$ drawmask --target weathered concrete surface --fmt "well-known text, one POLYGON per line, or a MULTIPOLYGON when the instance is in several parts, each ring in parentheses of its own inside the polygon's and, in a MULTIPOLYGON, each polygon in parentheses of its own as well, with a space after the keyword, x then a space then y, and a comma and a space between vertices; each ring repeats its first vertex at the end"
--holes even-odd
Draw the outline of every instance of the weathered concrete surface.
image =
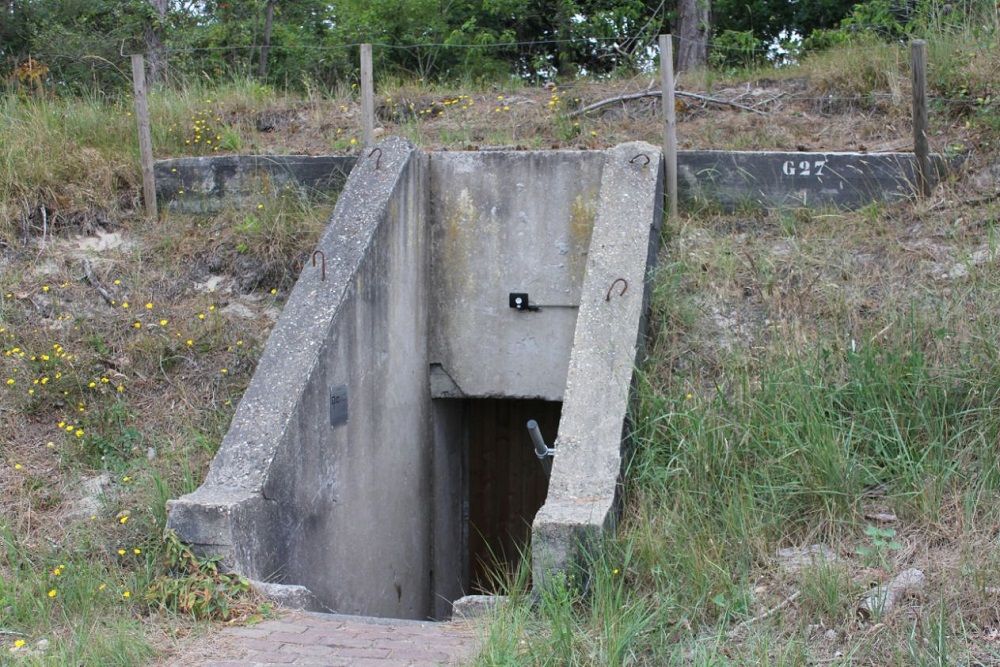
POLYGON ((261 155, 253 156, 226 155, 167 159, 158 161, 154 164, 157 198, 173 211, 202 214, 216 212, 228 205, 236 205, 258 197, 264 192, 290 188, 306 197, 321 195, 334 196, 340 193, 357 158, 352 156, 261 155))
POLYGON ((532 525, 532 565, 534 585, 543 585, 552 572, 569 569, 584 550, 598 539, 602 531, 612 525, 622 457, 622 445, 635 364, 642 348, 649 297, 649 278, 656 257, 662 214, 662 170, 659 150, 648 144, 632 142, 607 151, 597 213, 590 246, 577 321, 547 498, 532 525), (648 164, 631 158, 639 153, 651 156, 648 164))
MULTIPOLYGON (((695 150, 678 153, 679 195, 683 205, 714 205, 730 211, 743 206, 784 207, 830 207, 854 209, 876 201, 890 201, 914 196, 915 162, 912 153, 792 152, 695 150)), ((172 210, 190 213, 214 213, 229 205, 251 202, 264 189, 294 188, 298 193, 337 196, 358 158, 351 156, 329 156, 279 155, 237 156, 227 155, 158 160, 154 165, 158 198, 172 210)), ((508 150, 483 153, 437 153, 434 157, 496 155, 504 156, 519 155, 508 150)), ((948 160, 936 154, 932 158, 938 180, 948 170, 948 160)), ((520 200, 525 192, 515 192, 511 200, 520 200)), ((533 155, 559 154, 552 151, 533 155)))
POLYGON ((439 399, 433 401, 432 421, 434 454, 433 525, 433 561, 434 565, 433 588, 434 607, 432 617, 439 620, 449 618, 452 610, 451 601, 463 596, 470 578, 470 565, 468 557, 468 499, 469 495, 468 464, 467 412, 461 400, 439 399))
MULTIPOLYGON (((916 182, 914 157, 912 153, 780 152, 753 151, 749 152, 709 151, 680 151, 678 157, 678 184, 680 201, 687 205, 708 204, 731 210, 746 206, 758 206, 769 208, 827 207, 855 209, 877 201, 891 201, 914 196, 916 182)), ((939 154, 931 157, 938 177, 946 171, 946 162, 939 154)))
POLYGON ((562 400, 580 292, 601 181, 604 152, 571 151, 513 152, 435 152, 430 159, 432 199, 432 309, 431 362, 437 364, 435 389, 450 381, 456 388, 434 396, 517 397, 562 400), (538 312, 519 312, 508 307, 509 292, 527 292, 532 302, 542 305, 538 312))
POLYGON ((322 611, 324 607, 306 587, 292 584, 280 584, 250 580, 250 584, 253 590, 283 607, 296 610, 315 611, 322 611))
POLYGON ((467 595, 456 600, 453 604, 453 615, 455 619, 466 619, 479 618, 487 616, 495 611, 500 605, 505 604, 507 600, 507 596, 495 595, 467 595))
POLYGON ((353 171, 318 247, 327 257, 327 280, 322 283, 318 270, 305 270, 294 287, 205 481, 197 491, 170 504, 169 527, 201 550, 223 555, 227 565, 253 579, 306 586, 328 609, 347 613, 422 619, 430 613, 431 527, 426 507, 431 496, 430 398, 427 379, 428 246, 424 224, 427 213, 426 157, 400 138, 382 141, 381 169, 369 158, 353 171))

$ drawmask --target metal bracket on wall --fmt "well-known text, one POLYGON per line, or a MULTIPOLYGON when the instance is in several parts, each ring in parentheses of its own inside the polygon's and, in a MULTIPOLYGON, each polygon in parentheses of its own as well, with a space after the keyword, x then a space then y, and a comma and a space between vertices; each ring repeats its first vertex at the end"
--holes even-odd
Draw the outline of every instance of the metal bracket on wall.
POLYGON ((344 424, 349 420, 348 403, 348 387, 345 385, 339 385, 331 388, 330 395, 330 423, 331 427, 336 427, 344 424))
POLYGON ((521 311, 535 312, 545 308, 578 308, 578 305, 540 304, 531 304, 528 293, 512 292, 508 296, 508 302, 509 308, 521 311))

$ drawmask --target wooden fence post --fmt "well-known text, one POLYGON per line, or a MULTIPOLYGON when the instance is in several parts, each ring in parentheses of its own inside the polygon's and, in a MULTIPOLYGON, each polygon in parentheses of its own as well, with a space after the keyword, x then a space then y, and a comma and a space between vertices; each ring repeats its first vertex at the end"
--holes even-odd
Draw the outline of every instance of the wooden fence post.
POLYGON ((144 203, 146 212, 149 217, 155 220, 158 216, 153 165, 153 155, 148 104, 146 86, 144 56, 140 54, 132 54, 131 58, 134 98, 134 105, 138 130, 144 203))
POLYGON ((659 39, 661 86, 661 98, 664 116, 663 141, 664 156, 666 165, 666 185, 668 201, 668 213, 669 219, 676 219, 678 211, 676 114, 674 88, 672 36, 660 34, 659 39))
POLYGON ((361 44, 360 50, 361 86, 361 102, 362 124, 363 144, 368 147, 374 143, 374 92, 372 58, 372 44, 361 44))
POLYGON ((928 197, 931 193, 931 169, 928 136, 928 121, 926 76, 927 54, 927 44, 925 40, 914 40, 911 44, 912 109, 912 119, 917 178, 918 192, 922 197, 928 197))

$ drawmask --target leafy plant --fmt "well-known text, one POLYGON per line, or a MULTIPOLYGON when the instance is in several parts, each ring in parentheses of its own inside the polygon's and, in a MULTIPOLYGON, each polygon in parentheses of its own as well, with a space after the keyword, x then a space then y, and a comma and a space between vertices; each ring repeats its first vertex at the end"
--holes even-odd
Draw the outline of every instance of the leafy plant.
POLYGON ((149 587, 145 595, 146 602, 176 613, 183 613, 202 620, 230 620, 246 615, 258 607, 252 599, 249 582, 241 576, 221 571, 219 558, 202 558, 193 553, 189 547, 183 544, 173 531, 167 531, 164 562, 168 573, 157 577, 149 587))
POLYGON ((887 564, 889 553, 901 549, 902 545, 894 539, 896 535, 895 529, 889 528, 882 528, 872 525, 868 525, 864 532, 870 541, 868 545, 862 545, 856 549, 856 553, 863 558, 871 565, 883 567, 887 564))

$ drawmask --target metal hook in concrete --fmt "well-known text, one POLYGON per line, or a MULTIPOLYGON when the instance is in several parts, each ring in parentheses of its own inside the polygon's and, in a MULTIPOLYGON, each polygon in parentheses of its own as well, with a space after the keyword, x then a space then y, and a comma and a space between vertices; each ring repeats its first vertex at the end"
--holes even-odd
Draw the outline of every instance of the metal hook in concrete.
POLYGON ((622 283, 622 289, 618 296, 624 296, 628 288, 628 283, 626 279, 622 278, 616 278, 609 287, 608 291, 606 295, 606 302, 610 301, 611 296, 614 288, 617 283, 622 283))
POLYGON ((645 158, 644 166, 650 164, 650 160, 649 155, 642 153, 636 155, 628 161, 630 164, 634 164, 639 158, 645 158))
POLYGON ((325 253, 320 250, 316 250, 312 255, 312 266, 315 267, 316 265, 316 256, 319 255, 321 259, 321 281, 326 281, 326 264, 325 253))
POLYGON ((377 151, 378 155, 376 159, 375 169, 378 170, 380 169, 380 162, 382 155, 382 149, 379 147, 374 147, 371 151, 368 156, 369 158, 373 156, 377 151))

